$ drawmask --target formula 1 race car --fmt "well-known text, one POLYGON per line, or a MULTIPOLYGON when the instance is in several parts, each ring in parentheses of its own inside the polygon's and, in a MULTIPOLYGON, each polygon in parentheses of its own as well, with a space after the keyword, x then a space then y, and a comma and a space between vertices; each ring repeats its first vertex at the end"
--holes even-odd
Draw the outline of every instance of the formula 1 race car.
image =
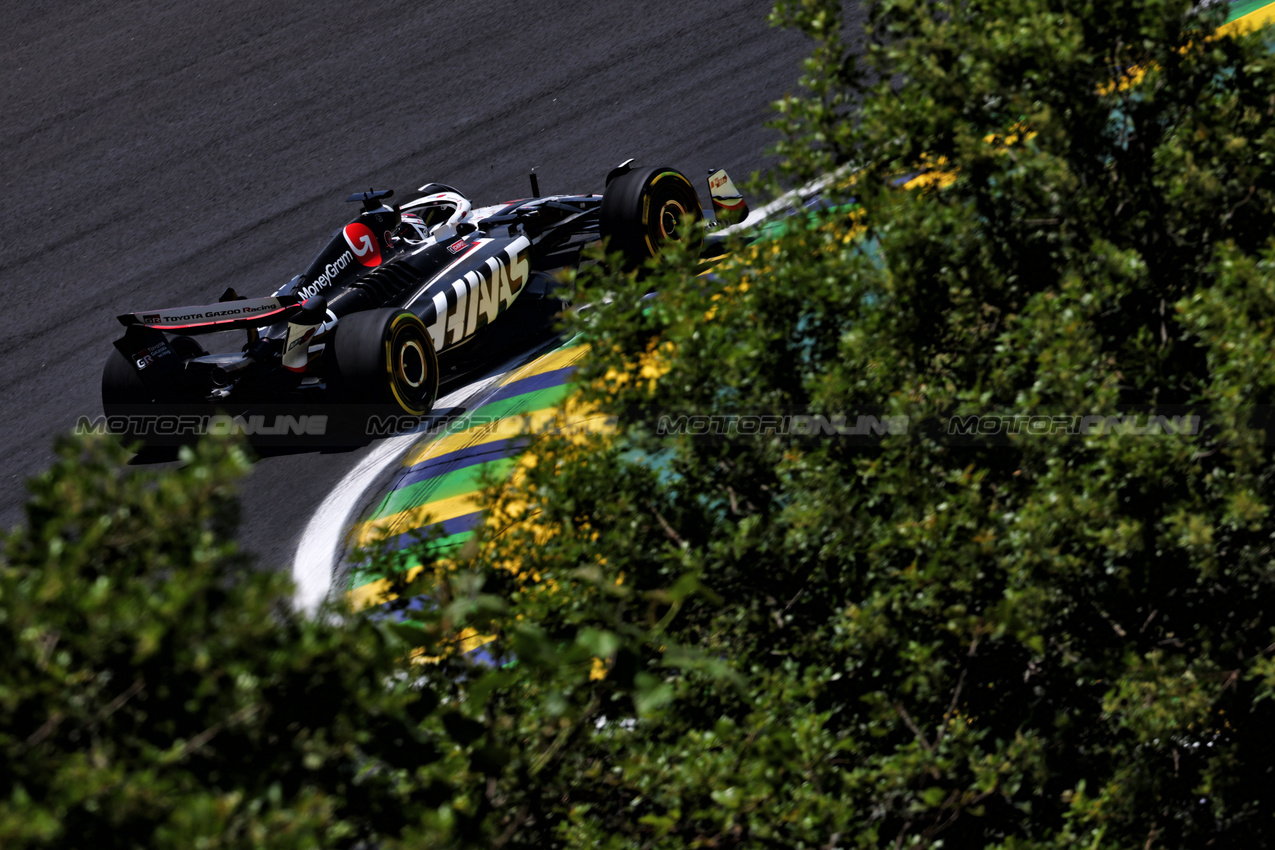
MULTIPOLYGON (((158 404, 239 411, 282 401, 357 404, 411 416, 428 414, 439 386, 439 356, 450 357, 460 349, 480 348, 492 326, 513 327, 519 316, 544 316, 545 310, 525 310, 525 303, 555 298, 556 272, 580 264, 582 248, 603 238, 636 266, 678 237, 683 216, 704 219, 696 192, 685 176, 672 168, 633 168, 629 161, 609 172, 603 194, 540 196, 533 171, 531 198, 478 209, 458 190, 436 182, 420 187, 421 196, 400 205, 391 203, 392 189, 353 194, 346 200, 362 203, 358 216, 338 230, 305 270, 267 297, 245 298, 228 288, 217 304, 141 311, 117 317, 127 330, 109 355, 102 378, 102 401, 107 416, 158 404), (194 337, 227 330, 243 331, 248 339, 237 352, 209 353, 194 337)), ((708 176, 716 220, 726 224, 746 216, 747 208, 726 172, 719 169, 708 176)))

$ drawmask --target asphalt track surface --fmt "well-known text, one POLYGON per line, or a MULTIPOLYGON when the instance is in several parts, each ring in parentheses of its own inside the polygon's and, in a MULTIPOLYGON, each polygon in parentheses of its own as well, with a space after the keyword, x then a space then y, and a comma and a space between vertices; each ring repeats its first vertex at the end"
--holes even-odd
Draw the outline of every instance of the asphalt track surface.
MULTIPOLYGON (((9 4, 0 34, 0 329, 0 529, 21 522, 26 479, 49 465, 53 436, 71 430, 79 417, 100 415, 100 373, 121 312, 213 302, 228 285, 249 296, 266 295, 304 267, 331 232, 355 212, 342 198, 372 186, 408 192, 431 180, 458 186, 479 204, 525 196, 533 165, 543 193, 601 191, 605 172, 622 159, 681 168, 699 183, 708 167, 726 166, 737 178, 776 165, 764 152, 779 136, 764 128, 773 100, 794 89, 809 45, 803 36, 767 26, 767 1, 680 0, 464 3, 392 0, 349 2, 69 2, 9 4)), ((341 453, 305 452, 262 458, 244 484, 242 542, 265 566, 286 566, 309 515, 368 448, 341 453)))

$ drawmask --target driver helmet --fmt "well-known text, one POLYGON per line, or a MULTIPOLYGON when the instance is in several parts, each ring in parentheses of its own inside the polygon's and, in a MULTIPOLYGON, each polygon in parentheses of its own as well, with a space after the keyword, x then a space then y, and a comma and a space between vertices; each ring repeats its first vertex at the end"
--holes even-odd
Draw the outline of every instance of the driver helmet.
POLYGON ((409 214, 418 217, 426 229, 431 232, 442 225, 455 224, 466 220, 472 210, 472 202, 458 191, 440 184, 428 184, 421 189, 430 193, 403 206, 404 218, 409 214))
POLYGON ((430 229, 419 215, 410 212, 406 212, 402 214, 402 221, 395 236, 408 244, 414 245, 423 243, 429 238, 430 229))

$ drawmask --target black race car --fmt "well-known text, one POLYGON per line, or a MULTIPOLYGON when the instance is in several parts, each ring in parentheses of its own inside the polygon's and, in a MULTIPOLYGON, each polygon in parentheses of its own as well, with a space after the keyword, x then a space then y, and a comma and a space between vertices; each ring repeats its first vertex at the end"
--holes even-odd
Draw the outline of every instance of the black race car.
MULTIPOLYGON (((634 265, 659 253, 663 244, 676 237, 682 216, 704 218, 696 192, 685 176, 672 168, 633 168, 629 161, 609 172, 603 194, 540 196, 532 173, 532 198, 477 209, 459 190, 440 184, 423 185, 420 196, 402 205, 391 203, 392 189, 353 194, 348 200, 362 203, 359 216, 338 230, 305 270, 269 296, 246 299, 230 288, 216 304, 128 313, 117 317, 126 329, 108 358, 102 378, 102 400, 107 417, 167 406, 240 412, 275 403, 342 402, 410 416, 428 415, 437 396, 440 360, 463 362, 462 352, 482 348, 491 328, 516 329, 518 322, 543 321, 555 299, 556 272, 579 264, 583 247, 604 237, 634 265), (242 330, 248 338, 239 351, 210 354, 195 337, 225 330, 242 330)), ((748 211, 729 177, 721 169, 708 176, 717 221, 737 221, 748 211)))

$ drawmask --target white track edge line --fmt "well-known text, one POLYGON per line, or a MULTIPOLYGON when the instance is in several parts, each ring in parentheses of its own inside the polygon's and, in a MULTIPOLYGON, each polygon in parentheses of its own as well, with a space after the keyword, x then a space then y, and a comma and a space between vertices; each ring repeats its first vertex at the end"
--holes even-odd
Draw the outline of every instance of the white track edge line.
MULTIPOLYGON (((385 439, 332 489, 311 518, 301 536, 291 569, 294 586, 294 607, 309 614, 314 614, 330 593, 338 552, 342 551, 350 520, 368 488, 390 464, 397 462, 406 451, 420 439, 420 433, 412 432, 385 439)), ((478 396, 507 374, 508 369, 471 384, 437 401, 435 407, 448 408, 478 396)))

